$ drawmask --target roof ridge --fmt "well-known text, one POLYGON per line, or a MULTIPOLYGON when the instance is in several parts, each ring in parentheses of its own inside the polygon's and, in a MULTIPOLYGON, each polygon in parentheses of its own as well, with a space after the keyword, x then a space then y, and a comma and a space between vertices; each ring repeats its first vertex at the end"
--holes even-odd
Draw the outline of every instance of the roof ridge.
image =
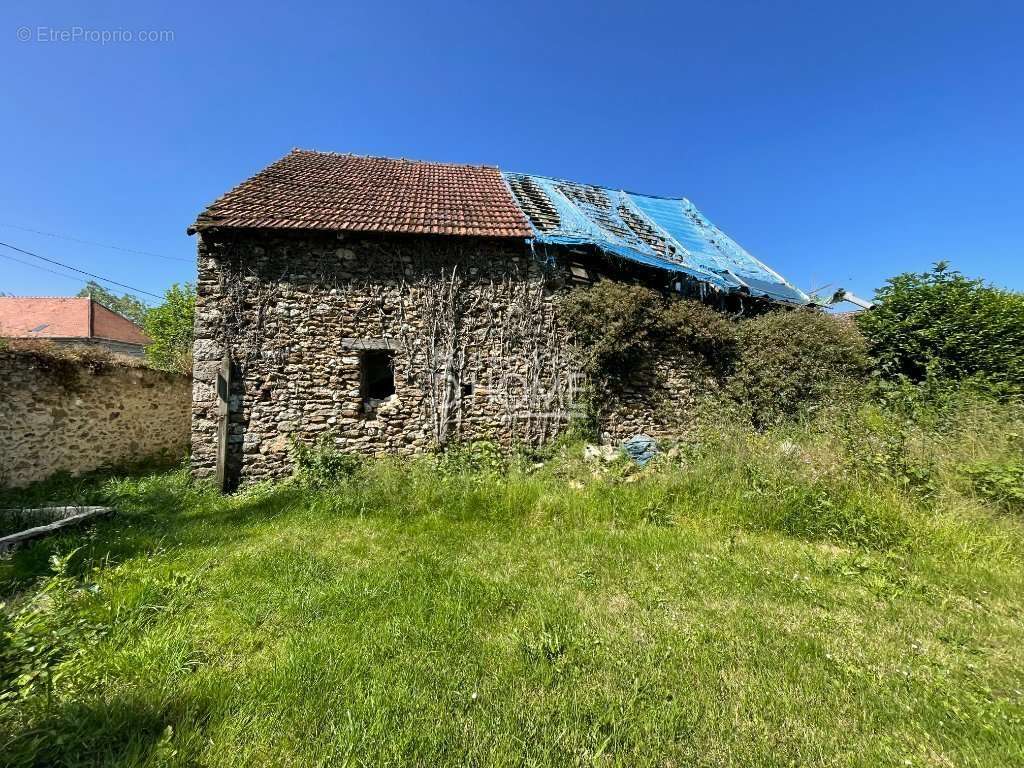
POLYGON ((34 295, 28 295, 22 296, 0 296, 0 300, 7 299, 35 299, 58 300, 88 300, 92 298, 88 296, 56 296, 34 295))
POLYGON ((360 154, 356 153, 331 151, 294 147, 289 154, 297 154, 302 153, 333 157, 342 157, 377 160, 385 160, 415 164, 442 166, 462 168, 481 168, 501 171, 498 165, 464 163, 445 161, 423 160, 403 157, 395 157, 384 155, 360 154))
POLYGON ((588 182, 582 182, 576 180, 542 174, 514 171, 502 171, 502 175, 524 176, 542 178, 557 183, 564 183, 625 193, 633 196, 674 201, 683 201, 690 202, 687 197, 683 196, 667 195, 658 195, 633 191, 624 187, 606 185, 588 182))

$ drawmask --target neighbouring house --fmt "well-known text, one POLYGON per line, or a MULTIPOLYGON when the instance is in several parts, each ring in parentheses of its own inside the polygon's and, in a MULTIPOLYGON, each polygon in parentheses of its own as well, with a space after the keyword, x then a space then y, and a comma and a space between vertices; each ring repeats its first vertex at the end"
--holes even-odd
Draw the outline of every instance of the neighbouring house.
POLYGON ((138 325, 89 297, 0 297, 0 338, 44 339, 57 344, 96 345, 117 353, 137 357, 143 357, 145 346, 151 342, 138 325))
MULTIPOLYGON (((192 463, 197 476, 217 475, 224 488, 289 472, 288 444, 327 435, 340 449, 368 453, 412 453, 473 438, 539 444, 554 437, 571 420, 584 383, 566 319, 559 317, 557 295, 600 280, 625 280, 704 300, 734 314, 780 304, 803 306, 811 300, 736 244, 685 199, 654 197, 545 177, 502 172, 495 168, 295 150, 223 195, 200 214, 188 232, 198 235, 198 271, 193 382, 192 463)), ((630 381, 592 398, 606 438, 681 433, 693 425, 695 397, 706 384, 702 367, 654 359, 630 381)))

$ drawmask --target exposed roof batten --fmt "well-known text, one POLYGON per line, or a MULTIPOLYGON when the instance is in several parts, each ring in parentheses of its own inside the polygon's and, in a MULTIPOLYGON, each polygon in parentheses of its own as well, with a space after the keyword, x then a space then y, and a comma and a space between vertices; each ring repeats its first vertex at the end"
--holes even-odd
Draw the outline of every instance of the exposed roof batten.
POLYGON ((655 197, 533 175, 504 173, 513 191, 528 186, 554 210, 555 215, 539 226, 530 207, 523 206, 534 225, 534 237, 541 243, 594 246, 607 253, 640 263, 688 275, 721 291, 747 293, 781 302, 801 305, 810 303, 810 298, 748 252, 714 225, 688 199, 655 197), (557 226, 550 225, 551 218, 557 220, 557 226))
POLYGON ((792 304, 810 304, 810 298, 726 236, 685 198, 655 197, 546 177, 498 171, 497 167, 427 162, 300 150, 293 151, 220 197, 198 216, 189 233, 215 228, 347 231, 524 239, 556 245, 588 245, 631 261, 691 277, 722 292, 737 292, 792 304))

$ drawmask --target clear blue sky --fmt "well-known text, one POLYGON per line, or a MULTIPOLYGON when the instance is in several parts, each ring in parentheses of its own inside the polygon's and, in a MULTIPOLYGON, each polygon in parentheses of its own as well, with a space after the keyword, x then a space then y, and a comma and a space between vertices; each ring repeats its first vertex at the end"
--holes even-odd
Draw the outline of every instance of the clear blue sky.
MULTIPOLYGON (((964 272, 1024 291, 1024 3, 913 2, 495 3, 274 3, 180 2, 163 4, 8 0, 0 12, 0 142, 4 159, 0 200, 0 240, 157 293, 193 276, 194 241, 184 230, 205 203, 294 147, 488 164, 654 194, 685 195, 744 246, 805 290, 830 282, 868 294, 887 276, 945 259, 964 272), (77 26, 89 31, 168 30, 173 42, 60 41, 77 26), (181 261, 132 254, 24 232, 11 225, 170 256, 181 261)), ((77 282, 0 258, 0 292, 67 295, 81 288, 77 282)))

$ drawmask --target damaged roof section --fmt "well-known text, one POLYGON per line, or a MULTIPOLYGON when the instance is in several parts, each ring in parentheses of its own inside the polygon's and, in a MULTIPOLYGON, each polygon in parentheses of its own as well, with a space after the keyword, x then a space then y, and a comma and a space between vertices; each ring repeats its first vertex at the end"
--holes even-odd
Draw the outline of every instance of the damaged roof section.
POLYGON ((528 217, 532 225, 543 232, 551 232, 557 230, 560 224, 560 218, 557 210, 540 188, 528 176, 506 176, 507 181, 518 205, 528 217))
POLYGON ((810 298, 744 249, 715 226, 688 199, 654 197, 545 177, 505 172, 505 177, 517 201, 529 218, 539 242, 562 245, 589 245, 615 256, 689 276, 722 292, 740 292, 781 302, 801 305, 810 303, 810 298))
POLYGON ((296 149, 235 187, 205 209, 189 229, 190 233, 215 228, 252 228, 397 233, 518 239, 556 245, 589 245, 610 255, 690 277, 720 292, 736 292, 791 304, 809 304, 811 299, 742 248, 707 219, 688 199, 649 196, 542 176, 502 172, 496 167, 419 161, 300 150, 296 149))

